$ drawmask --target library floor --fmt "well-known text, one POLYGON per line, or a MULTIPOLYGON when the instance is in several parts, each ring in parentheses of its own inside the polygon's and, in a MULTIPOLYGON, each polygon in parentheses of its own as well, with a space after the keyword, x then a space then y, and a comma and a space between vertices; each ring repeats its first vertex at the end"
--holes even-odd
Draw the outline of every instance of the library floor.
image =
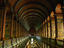
POLYGON ((47 38, 43 38, 39 36, 31 36, 27 37, 27 39, 23 41, 22 40, 22 44, 20 41, 21 44, 17 47, 20 48, 63 48, 63 41, 59 40, 57 40, 57 44, 56 45, 55 39, 51 39, 51 40, 47 38))
POLYGON ((37 36, 33 36, 29 37, 27 41, 20 45, 19 48, 43 48, 42 45, 42 41, 41 37, 37 36))

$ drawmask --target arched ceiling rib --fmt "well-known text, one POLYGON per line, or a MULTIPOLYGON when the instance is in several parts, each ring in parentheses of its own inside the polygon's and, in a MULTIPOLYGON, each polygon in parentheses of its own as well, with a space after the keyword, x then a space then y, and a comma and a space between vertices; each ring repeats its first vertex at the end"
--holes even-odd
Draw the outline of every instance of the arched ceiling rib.
POLYGON ((28 12, 23 15, 21 15, 20 19, 23 19, 24 17, 28 18, 25 16, 34 15, 40 15, 38 16, 42 18, 42 19, 46 17, 44 15, 39 13, 40 12, 32 11, 30 13, 28 12))
MULTIPOLYGON (((37 16, 30 16, 23 21, 27 22, 30 18, 32 21, 35 17, 35 19, 38 18, 42 23, 43 20, 37 16)), ((32 22, 31 20, 30 22, 32 22)), ((37 24, 38 24, 38 23, 37 22, 37 24)))
POLYGON ((45 5, 45 2, 41 2, 43 1, 41 0, 28 0, 26 1, 22 1, 18 3, 17 1, 17 4, 15 6, 15 10, 18 10, 16 11, 21 10, 19 9, 27 5, 31 4, 35 4, 43 6, 45 9, 46 7, 48 11, 48 8, 52 8, 51 7, 49 4, 48 2, 47 4, 47 2, 46 0, 47 5, 46 3, 45 5), (18 6, 18 7, 17 8, 17 6, 18 6))
MULTIPOLYGON (((30 14, 28 14, 22 18, 25 20, 29 18, 34 17, 38 18, 37 17, 41 19, 42 20, 44 19, 40 17, 41 16, 37 14, 36 16, 36 14, 32 15, 30 14)), ((34 18, 32 18, 32 19, 33 19, 34 18)))
POLYGON ((25 14, 26 16, 26 13, 36 12, 40 14, 41 14, 42 17, 46 17, 47 16, 45 12, 37 8, 28 8, 26 11, 25 9, 23 13, 22 13, 20 18, 24 16, 25 14), (30 10, 33 9, 35 11, 30 10), (38 11, 37 12, 37 10, 38 10, 38 11))
POLYGON ((42 7, 37 5, 31 4, 32 5, 25 6, 25 7, 20 9, 18 13, 20 16, 23 12, 27 11, 28 13, 28 9, 31 9, 40 10, 40 11, 45 13, 45 15, 48 15, 47 11, 48 13, 47 9, 46 11, 44 7, 43 9, 42 7))
POLYGON ((46 14, 44 12, 37 8, 29 8, 25 10, 24 10, 22 14, 20 15, 23 15, 28 12, 32 12, 33 11, 41 13, 39 14, 46 14), (44 13, 42 13, 42 12, 43 12, 44 13))

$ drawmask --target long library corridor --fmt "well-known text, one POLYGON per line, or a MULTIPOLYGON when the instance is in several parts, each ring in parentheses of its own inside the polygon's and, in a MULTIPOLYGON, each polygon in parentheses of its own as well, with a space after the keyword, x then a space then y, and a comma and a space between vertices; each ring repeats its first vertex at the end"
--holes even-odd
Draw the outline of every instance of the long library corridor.
POLYGON ((64 48, 64 0, 0 0, 0 48, 64 48))

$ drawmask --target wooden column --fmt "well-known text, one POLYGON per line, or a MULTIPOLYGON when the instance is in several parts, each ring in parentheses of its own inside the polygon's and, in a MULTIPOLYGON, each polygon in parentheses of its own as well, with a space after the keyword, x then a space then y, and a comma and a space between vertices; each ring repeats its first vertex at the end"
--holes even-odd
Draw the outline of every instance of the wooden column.
POLYGON ((47 39, 48 37, 48 20, 47 22, 47 39))
POLYGON ((45 35, 46 32, 45 27, 45 21, 44 23, 44 37, 46 37, 46 33, 45 35))
POLYGON ((16 18, 14 16, 13 23, 13 35, 15 39, 16 37, 16 18))
POLYGON ((19 38, 19 23, 16 24, 18 24, 17 31, 18 29, 17 33, 18 31, 17 35, 19 38))
POLYGON ((21 33, 20 31, 21 38, 22 36, 22 25, 20 28, 21 33))
POLYGON ((11 17, 11 27, 10 38, 13 38, 13 25, 14 13, 11 17))
POLYGON ((17 37, 17 26, 18 28, 17 24, 17 20, 16 23, 16 39, 17 37))
MULTIPOLYGON (((48 20, 46 18, 47 22, 46 25, 47 23, 47 39, 48 39, 48 20)), ((48 48, 48 44, 47 47, 48 48)), ((48 41, 48 40, 47 40, 47 41, 48 41)))
POLYGON ((45 27, 46 31, 46 39, 47 37, 47 20, 45 18, 45 25, 46 29, 45 27))
MULTIPOLYGON (((48 21, 46 17, 46 36, 48 42, 48 21)), ((48 44, 46 44, 46 48, 48 48, 48 44)))
POLYGON ((3 31, 2 33, 3 29, 3 10, 1 8, 1 42, 2 40, 2 35, 3 31))
POLYGON ((45 39, 46 37, 46 23, 44 24, 45 32, 45 39))
POLYGON ((52 39, 52 31, 51 20, 51 16, 50 18, 50 39, 52 39))
MULTIPOLYGON (((43 37, 44 37, 44 25, 43 25, 43 37)), ((43 23, 44 24, 44 23, 43 23)))
POLYGON ((3 17, 2 28, 2 40, 5 40, 5 29, 6 17, 7 10, 6 7, 3 11, 2 9, 3 13, 3 17))
POLYGON ((58 35, 57 24, 57 18, 55 14, 55 43, 57 46, 57 39, 58 35))
POLYGON ((44 37, 43 25, 42 23, 42 37, 44 37))
MULTIPOLYGON (((62 6, 62 10, 63 18, 63 30, 64 28, 64 6, 62 6)), ((64 38, 63 40, 63 48, 64 48, 64 38)), ((64 4, 64 3, 63 2, 63 4, 64 4)))
POLYGON ((19 32, 18 30, 19 34, 19 38, 20 36, 20 22, 19 25, 19 32))
POLYGON ((21 36, 21 23, 20 25, 20 38, 21 36))
POLYGON ((20 38, 21 36, 21 23, 20 25, 20 38))

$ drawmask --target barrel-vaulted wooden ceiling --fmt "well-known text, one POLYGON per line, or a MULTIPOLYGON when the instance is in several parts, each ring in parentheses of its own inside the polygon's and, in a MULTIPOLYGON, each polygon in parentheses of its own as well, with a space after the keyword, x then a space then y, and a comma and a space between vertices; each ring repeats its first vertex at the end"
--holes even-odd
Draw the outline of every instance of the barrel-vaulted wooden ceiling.
POLYGON ((48 15, 49 17, 50 12, 55 9, 57 3, 62 1, 60 0, 9 0, 5 1, 10 5, 12 11, 14 11, 16 15, 19 19, 18 18, 19 22, 20 22, 24 25, 27 30, 29 30, 31 27, 36 28, 40 26, 45 19, 45 17, 46 19, 48 15))

